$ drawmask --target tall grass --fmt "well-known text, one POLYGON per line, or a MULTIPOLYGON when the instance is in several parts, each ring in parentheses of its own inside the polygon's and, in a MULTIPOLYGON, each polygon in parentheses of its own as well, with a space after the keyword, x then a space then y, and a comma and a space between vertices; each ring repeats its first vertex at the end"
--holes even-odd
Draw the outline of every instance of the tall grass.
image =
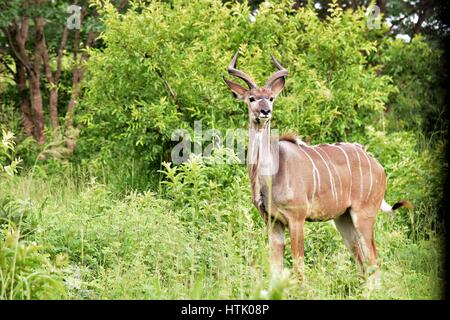
MULTIPOLYGON (((246 168, 239 165, 225 166, 209 165, 200 158, 193 158, 190 162, 174 168, 166 163, 162 173, 164 178, 158 194, 151 191, 118 193, 110 186, 70 168, 59 176, 41 177, 35 174, 31 180, 27 174, 0 180, 1 211, 7 223, 2 224, 4 234, 1 239, 1 299, 19 298, 126 299, 247 299, 251 298, 316 299, 442 299, 442 242, 438 232, 429 225, 423 225, 423 220, 410 218, 435 215, 436 208, 419 205, 411 212, 401 210, 395 217, 379 214, 376 230, 376 241, 382 273, 382 288, 376 291, 369 291, 358 274, 355 265, 338 232, 331 223, 307 223, 305 232, 306 280, 300 287, 289 272, 279 279, 270 280, 266 234, 261 217, 251 204, 246 168), (27 285, 23 270, 38 270, 40 287, 27 285), (21 264, 10 262, 13 256, 20 257, 21 264), (9 278, 16 278, 20 284, 10 285, 9 278), (3 260, 7 252, 10 260, 3 260), (409 224, 404 223, 405 219, 411 219, 409 224), (422 236, 426 227, 427 237, 422 236)), ((287 235, 286 266, 290 268, 289 238, 287 235)))

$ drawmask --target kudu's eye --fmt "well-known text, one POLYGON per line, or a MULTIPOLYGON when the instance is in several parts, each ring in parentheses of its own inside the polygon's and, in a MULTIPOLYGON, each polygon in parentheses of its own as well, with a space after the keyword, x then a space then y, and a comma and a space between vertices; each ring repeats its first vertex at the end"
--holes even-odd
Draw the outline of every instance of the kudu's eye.
POLYGON ((275 98, 271 97, 269 99, 272 103, 274 99, 275 98))
POLYGON ((255 100, 255 99, 252 95, 250 98, 249 96, 249 101, 252 102, 256 101, 255 100))

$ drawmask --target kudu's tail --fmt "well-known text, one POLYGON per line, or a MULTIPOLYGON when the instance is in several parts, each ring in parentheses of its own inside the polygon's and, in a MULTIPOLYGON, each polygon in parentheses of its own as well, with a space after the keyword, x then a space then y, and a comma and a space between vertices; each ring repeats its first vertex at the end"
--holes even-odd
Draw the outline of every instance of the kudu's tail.
POLYGON ((394 213, 394 210, 403 207, 410 209, 414 208, 413 207, 410 201, 406 200, 402 200, 394 204, 392 207, 383 199, 380 209, 382 211, 386 213, 394 213))

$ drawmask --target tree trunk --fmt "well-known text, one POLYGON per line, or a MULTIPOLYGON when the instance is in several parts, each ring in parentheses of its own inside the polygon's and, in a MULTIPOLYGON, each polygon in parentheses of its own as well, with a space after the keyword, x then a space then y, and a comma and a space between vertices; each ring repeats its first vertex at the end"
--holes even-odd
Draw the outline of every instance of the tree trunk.
MULTIPOLYGON (((45 143, 44 130, 45 120, 43 106, 42 95, 40 85, 40 80, 41 74, 40 70, 43 51, 44 31, 44 21, 43 17, 38 17, 35 19, 36 31, 36 46, 34 58, 33 72, 31 72, 30 83, 32 105, 33 107, 35 119, 35 137, 38 143, 41 144, 45 143)), ((35 2, 39 5, 40 1, 35 2)))
POLYGON ((4 29, 4 33, 6 34, 12 52, 15 60, 16 68, 16 83, 19 92, 22 117, 22 121, 24 126, 25 131, 29 136, 33 136, 36 140, 36 131, 40 131, 36 127, 35 119, 30 106, 31 102, 30 97, 31 88, 27 87, 27 78, 28 80, 28 85, 31 86, 30 75, 33 73, 32 66, 28 58, 26 51, 26 44, 28 39, 29 23, 29 17, 26 13, 29 5, 28 0, 24 0, 23 7, 25 9, 25 13, 17 23, 15 23, 4 29))
MULTIPOLYGON (((81 81, 83 77, 84 69, 83 65, 87 60, 89 56, 86 50, 82 54, 79 60, 75 62, 76 64, 73 69, 73 76, 72 91, 65 119, 65 125, 66 129, 71 128, 73 124, 74 111, 78 103, 78 99, 80 95, 81 85, 81 81)), ((96 39, 98 34, 92 31, 88 34, 88 38, 86 42, 86 47, 85 49, 89 49, 94 43, 96 39)), ((77 56, 77 50, 74 51, 74 58, 78 57, 77 56)))
POLYGON ((58 119, 58 84, 55 77, 53 77, 52 71, 50 65, 50 60, 49 56, 48 51, 45 44, 45 38, 41 43, 42 53, 42 58, 44 62, 45 71, 46 73, 47 79, 50 85, 49 105, 50 117, 50 122, 53 130, 55 131, 59 128, 58 119))
MULTIPOLYGON (((65 25, 56 61, 56 70, 52 70, 51 56, 47 47, 44 30, 45 20, 41 13, 47 0, 22 0, 23 15, 13 21, 6 27, 0 27, 8 39, 8 46, 6 50, 13 56, 16 63, 16 71, 11 71, 15 76, 15 80, 20 96, 20 105, 24 130, 29 135, 33 136, 39 144, 43 144, 45 140, 44 130, 45 126, 45 116, 43 102, 43 93, 41 89, 41 65, 43 65, 47 80, 50 85, 49 94, 49 117, 51 126, 54 131, 59 130, 59 96, 58 85, 60 81, 62 70, 62 60, 69 33, 69 29, 65 25), (38 16, 34 16, 35 40, 35 46, 27 47, 29 32, 30 15, 28 10, 31 4, 35 7, 38 16)), ((98 32, 89 31, 86 41, 81 41, 80 30, 76 30, 74 35, 73 56, 73 71, 72 90, 64 123, 66 133, 73 132, 73 118, 81 93, 81 83, 84 71, 84 64, 90 57, 86 51, 80 52, 81 48, 88 49, 94 45, 98 32)), ((88 12, 89 0, 84 0, 80 18, 80 24, 88 12)), ((120 0, 116 6, 119 12, 125 9, 128 4, 128 0, 120 0)), ((98 13, 94 11, 92 16, 98 18, 98 13)), ((80 1, 73 0, 72 4, 76 4, 80 1)), ((73 146, 68 148, 73 150, 73 146)))
POLYGON ((68 36, 68 29, 69 28, 65 27, 63 33, 62 38, 59 49, 56 64, 56 70, 54 76, 50 64, 50 58, 46 44, 45 38, 42 39, 42 57, 44 64, 47 79, 51 87, 50 90, 49 105, 50 117, 50 121, 53 131, 57 131, 59 129, 58 112, 58 96, 59 98, 58 84, 61 76, 62 60, 63 53, 65 48, 68 36))
POLYGON ((33 118, 31 113, 30 104, 29 90, 27 86, 26 79, 26 73, 25 68, 16 58, 15 62, 16 66, 16 75, 15 79, 19 94, 20 99, 21 111, 21 117, 23 126, 25 131, 28 136, 34 136, 34 125, 33 118))
POLYGON ((65 119, 65 125, 66 129, 67 129, 73 126, 73 122, 74 112, 76 107, 78 103, 78 99, 80 94, 81 84, 82 75, 83 73, 81 67, 74 67, 73 74, 73 80, 71 93, 71 97, 69 102, 65 119))
POLYGON ((377 0, 376 3, 376 4, 380 9, 380 13, 384 16, 386 15, 387 5, 387 0, 377 0))
POLYGON ((58 119, 58 90, 56 86, 57 85, 52 84, 52 87, 50 91, 49 104, 50 118, 50 122, 53 130, 55 131, 57 130, 59 126, 58 119))
POLYGON ((39 144, 43 144, 45 142, 44 131, 44 113, 43 108, 42 97, 40 87, 40 72, 37 72, 37 75, 33 74, 30 78, 30 84, 31 100, 34 113, 34 136, 39 144))

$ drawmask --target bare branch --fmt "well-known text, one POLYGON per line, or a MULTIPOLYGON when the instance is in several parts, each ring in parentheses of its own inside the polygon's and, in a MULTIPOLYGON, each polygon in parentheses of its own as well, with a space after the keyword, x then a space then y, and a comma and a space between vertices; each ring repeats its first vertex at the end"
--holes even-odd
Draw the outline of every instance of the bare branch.
MULTIPOLYGON (((27 70, 30 74, 34 72, 30 62, 29 62, 25 52, 25 48, 24 47, 26 41, 27 40, 18 42, 18 38, 22 38, 22 32, 17 32, 15 37, 18 44, 19 44, 19 48, 16 48, 15 44, 14 43, 13 38, 8 28, 2 28, 2 30, 7 37, 8 41, 9 46, 10 45, 12 52, 14 55, 21 63, 27 70)), ((28 36, 26 32, 26 36, 25 40, 28 36)))
POLYGON ((160 69, 156 68, 156 72, 163 82, 166 87, 169 94, 177 105, 178 105, 178 100, 176 95, 169 83, 165 78, 162 73, 160 69))
POLYGON ((123 10, 128 3, 130 1, 126 0, 121 0, 121 1, 117 7, 117 9, 119 12, 123 10))

